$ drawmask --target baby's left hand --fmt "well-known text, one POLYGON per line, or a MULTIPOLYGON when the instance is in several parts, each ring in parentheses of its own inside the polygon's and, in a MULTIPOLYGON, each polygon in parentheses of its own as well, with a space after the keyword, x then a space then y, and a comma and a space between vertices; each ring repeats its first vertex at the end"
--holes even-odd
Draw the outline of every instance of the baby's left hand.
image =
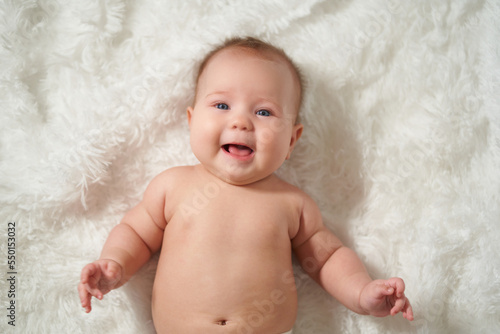
POLYGON ((394 315, 402 311, 403 317, 411 321, 413 320, 413 311, 408 298, 404 295, 405 285, 402 279, 398 278, 391 278, 386 280, 375 280, 366 285, 363 289, 360 296, 360 304, 361 308, 371 315, 379 317, 383 317, 389 315, 394 315))

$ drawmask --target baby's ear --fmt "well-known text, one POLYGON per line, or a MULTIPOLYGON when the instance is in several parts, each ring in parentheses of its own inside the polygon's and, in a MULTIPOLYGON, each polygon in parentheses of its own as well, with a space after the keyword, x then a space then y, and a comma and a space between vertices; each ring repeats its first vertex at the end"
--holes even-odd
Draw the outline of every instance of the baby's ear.
POLYGON ((287 161, 289 159, 292 152, 296 143, 301 136, 303 131, 303 125, 299 123, 295 125, 294 126, 292 130, 292 134, 290 142, 289 151, 287 156, 286 157, 287 161))
POLYGON ((188 125, 190 126, 193 110, 193 109, 190 105, 187 109, 187 115, 188 125))

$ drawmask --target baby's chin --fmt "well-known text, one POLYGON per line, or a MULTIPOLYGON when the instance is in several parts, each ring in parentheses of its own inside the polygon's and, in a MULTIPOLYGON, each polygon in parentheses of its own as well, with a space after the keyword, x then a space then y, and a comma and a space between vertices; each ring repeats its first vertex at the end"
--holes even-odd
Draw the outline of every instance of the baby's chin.
POLYGON ((254 174, 256 173, 240 173, 231 171, 229 165, 227 170, 209 170, 214 176, 218 178, 222 181, 231 185, 238 186, 243 186, 252 184, 263 180, 268 178, 272 173, 254 174))
POLYGON ((238 186, 243 186, 251 184, 257 182, 261 180, 261 178, 253 178, 237 177, 227 174, 219 173, 221 174, 213 174, 217 177, 222 181, 231 185, 238 186))

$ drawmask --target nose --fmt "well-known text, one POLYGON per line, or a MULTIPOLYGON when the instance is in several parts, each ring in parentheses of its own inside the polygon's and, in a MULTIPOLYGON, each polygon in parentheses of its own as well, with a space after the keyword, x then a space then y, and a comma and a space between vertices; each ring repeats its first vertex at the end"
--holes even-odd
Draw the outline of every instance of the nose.
POLYGON ((248 116, 247 114, 235 112, 232 116, 229 125, 231 129, 246 131, 251 131, 253 130, 253 126, 251 121, 248 116))

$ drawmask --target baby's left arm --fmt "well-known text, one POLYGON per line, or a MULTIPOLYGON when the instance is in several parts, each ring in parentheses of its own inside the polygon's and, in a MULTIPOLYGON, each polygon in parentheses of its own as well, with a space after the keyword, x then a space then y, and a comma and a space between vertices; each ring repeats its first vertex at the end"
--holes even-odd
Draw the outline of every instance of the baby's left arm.
POLYGON ((346 307, 359 314, 368 314, 379 317, 396 314, 401 311, 404 317, 413 321, 413 313, 410 303, 404 294, 405 286, 403 280, 399 278, 393 278, 386 280, 372 280, 358 256, 351 250, 343 245, 339 239, 323 225, 321 214, 317 206, 312 199, 305 197, 299 229, 292 241, 292 246, 299 261, 305 271, 328 292, 346 307))

